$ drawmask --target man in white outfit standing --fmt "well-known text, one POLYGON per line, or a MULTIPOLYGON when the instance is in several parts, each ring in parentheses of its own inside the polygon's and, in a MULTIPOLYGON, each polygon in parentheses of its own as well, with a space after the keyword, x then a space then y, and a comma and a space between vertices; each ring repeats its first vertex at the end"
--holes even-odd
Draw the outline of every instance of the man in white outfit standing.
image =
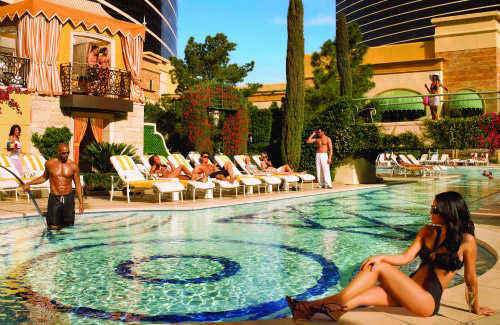
POLYGON ((312 133, 307 140, 307 144, 317 143, 316 160, 316 164, 318 181, 320 186, 326 188, 332 188, 332 184, 330 172, 330 167, 333 151, 332 143, 331 138, 325 135, 324 131, 320 128, 312 133), (315 134, 318 137, 314 138, 315 134))

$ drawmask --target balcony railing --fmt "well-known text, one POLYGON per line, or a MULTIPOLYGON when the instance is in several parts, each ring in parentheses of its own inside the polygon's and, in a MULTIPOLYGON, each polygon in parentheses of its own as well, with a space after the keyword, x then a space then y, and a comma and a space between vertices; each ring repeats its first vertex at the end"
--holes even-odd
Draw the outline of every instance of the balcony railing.
POLYGON ((63 91, 64 95, 76 94, 126 99, 130 99, 130 89, 131 75, 129 72, 118 69, 110 68, 105 68, 91 67, 87 64, 75 63, 68 63, 60 65, 60 72, 63 91))
POLYGON ((12 56, 10 55, 0 54, 0 86, 6 87, 7 86, 17 86, 21 87, 26 88, 27 84, 27 80, 29 68, 29 59, 12 56))

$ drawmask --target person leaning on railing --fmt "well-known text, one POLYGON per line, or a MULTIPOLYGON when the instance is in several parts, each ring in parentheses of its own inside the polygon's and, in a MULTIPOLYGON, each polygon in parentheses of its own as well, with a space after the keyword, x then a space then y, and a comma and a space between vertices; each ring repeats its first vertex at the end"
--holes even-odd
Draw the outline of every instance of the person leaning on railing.
POLYGON ((88 74, 88 95, 96 95, 100 84, 99 79, 98 69, 99 65, 98 61, 99 47, 93 44, 87 56, 88 74))
MULTIPOLYGON (((441 83, 439 78, 439 74, 435 73, 434 73, 429 76, 432 81, 430 88, 425 83, 425 87, 430 94, 439 94, 439 88, 443 88, 444 90, 448 92, 448 88, 447 88, 442 84, 441 83)), ((440 96, 431 96, 429 99, 429 104, 432 117, 432 120, 438 120, 438 113, 437 115, 439 104, 440 106, 440 96)))

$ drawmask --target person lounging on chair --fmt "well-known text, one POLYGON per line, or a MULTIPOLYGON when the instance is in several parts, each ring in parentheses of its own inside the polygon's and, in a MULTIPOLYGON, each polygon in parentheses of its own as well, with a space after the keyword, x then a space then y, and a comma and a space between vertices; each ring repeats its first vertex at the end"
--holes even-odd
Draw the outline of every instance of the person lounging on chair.
POLYGON ((175 167, 171 162, 167 160, 163 163, 158 155, 152 155, 148 160, 149 164, 151 168, 149 172, 150 175, 155 175, 161 178, 177 178, 183 180, 189 180, 193 179, 193 175, 189 169, 186 166, 182 165, 175 167), (184 174, 183 176, 182 171, 184 174))

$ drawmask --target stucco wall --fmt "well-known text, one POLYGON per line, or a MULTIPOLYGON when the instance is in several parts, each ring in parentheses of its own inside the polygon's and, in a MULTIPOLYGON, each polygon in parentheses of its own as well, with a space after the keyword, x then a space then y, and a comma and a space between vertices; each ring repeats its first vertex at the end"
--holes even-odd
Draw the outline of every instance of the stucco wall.
POLYGON ((419 94, 426 94, 427 92, 424 85, 427 83, 429 86, 430 82, 429 75, 433 72, 441 73, 439 71, 427 71, 423 72, 416 72, 400 73, 376 75, 372 79, 376 86, 368 92, 364 97, 376 97, 384 92, 394 89, 405 89, 417 92, 419 94))
POLYGON ((31 136, 30 123, 31 125, 31 99, 30 95, 18 94, 20 95, 10 95, 10 97, 16 100, 19 105, 22 113, 20 115, 6 104, 0 104, 0 153, 7 153, 6 144, 8 140, 10 129, 13 124, 18 124, 21 128, 21 133, 20 140, 22 144, 22 151, 29 151, 29 143, 31 136))
POLYGON ((133 145, 137 149, 137 153, 141 155, 143 151, 144 133, 144 105, 136 103, 134 102, 133 111, 123 115, 116 115, 114 119, 115 119, 110 128, 111 135, 110 136, 112 142, 117 143, 125 143, 133 145))
MULTIPOLYGON (((33 94, 31 95, 32 115, 32 120, 30 129, 32 134, 35 133, 43 134, 46 128, 51 127, 68 127, 73 134, 73 119, 68 115, 64 115, 60 107, 60 102, 59 97, 43 96, 33 94)), ((29 148, 29 152, 38 153, 38 151, 30 142, 28 148, 29 148)))

